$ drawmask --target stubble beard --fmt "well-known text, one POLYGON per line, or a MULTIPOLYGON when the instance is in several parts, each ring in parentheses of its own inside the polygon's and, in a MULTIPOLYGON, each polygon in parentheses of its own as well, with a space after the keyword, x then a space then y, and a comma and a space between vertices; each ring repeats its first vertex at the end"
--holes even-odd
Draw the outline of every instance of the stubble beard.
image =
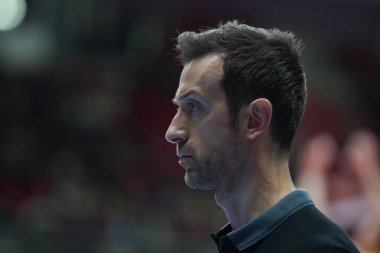
POLYGON ((193 189, 210 190, 221 193, 233 191, 240 183, 244 169, 244 164, 245 158, 243 154, 243 148, 235 136, 232 136, 217 150, 208 151, 204 156, 196 154, 194 158, 194 166, 186 171, 185 177, 185 181, 188 187, 193 189))

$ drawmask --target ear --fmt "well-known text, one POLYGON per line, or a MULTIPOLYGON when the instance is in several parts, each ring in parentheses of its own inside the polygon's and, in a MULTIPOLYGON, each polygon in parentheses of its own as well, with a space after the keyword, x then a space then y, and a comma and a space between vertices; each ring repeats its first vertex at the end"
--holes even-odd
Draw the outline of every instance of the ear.
POLYGON ((269 127, 271 121, 272 115, 272 106, 271 102, 267 99, 263 98, 259 98, 251 102, 246 108, 246 116, 245 134, 247 138, 252 140, 256 138, 266 132, 269 127))

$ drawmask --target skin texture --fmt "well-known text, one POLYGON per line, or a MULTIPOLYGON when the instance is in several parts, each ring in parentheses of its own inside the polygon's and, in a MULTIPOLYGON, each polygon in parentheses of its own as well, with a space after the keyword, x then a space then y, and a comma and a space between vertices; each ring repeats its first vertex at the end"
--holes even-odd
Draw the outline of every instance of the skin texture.
POLYGON ((272 105, 266 98, 260 98, 252 101, 241 108, 233 125, 231 125, 231 118, 225 95, 219 84, 223 76, 223 55, 214 53, 192 60, 184 66, 177 91, 173 100, 178 109, 166 133, 166 139, 177 146, 177 154, 179 158, 179 163, 185 170, 185 182, 191 188, 214 191, 217 204, 222 208, 233 228, 237 228, 253 219, 294 189, 288 167, 288 158, 284 156, 278 156, 269 131, 272 113, 272 105))
POLYGON ((166 135, 167 140, 177 144, 177 154, 180 158, 179 162, 181 166, 185 168, 185 182, 190 188, 216 191, 222 189, 232 187, 232 182, 237 181, 237 178, 232 179, 229 177, 237 177, 241 168, 242 158, 239 152, 239 145, 236 136, 236 132, 231 129, 229 125, 228 109, 225 96, 218 85, 222 77, 222 61, 219 56, 215 56, 204 58, 191 62, 184 67, 177 92, 173 101, 178 107, 177 113, 174 117, 166 135))

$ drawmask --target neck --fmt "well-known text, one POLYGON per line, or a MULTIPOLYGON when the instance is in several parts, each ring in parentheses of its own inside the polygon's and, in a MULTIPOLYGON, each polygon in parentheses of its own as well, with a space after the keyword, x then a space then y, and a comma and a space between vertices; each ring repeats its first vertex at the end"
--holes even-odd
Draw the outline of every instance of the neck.
POLYGON ((224 210, 225 214, 233 229, 235 229, 249 222, 279 201, 283 197, 295 189, 288 168, 288 160, 286 159, 275 161, 276 160, 267 159, 266 161, 258 164, 253 168, 242 176, 239 186, 232 190, 227 192, 222 190, 215 193, 215 198, 218 205, 224 210))

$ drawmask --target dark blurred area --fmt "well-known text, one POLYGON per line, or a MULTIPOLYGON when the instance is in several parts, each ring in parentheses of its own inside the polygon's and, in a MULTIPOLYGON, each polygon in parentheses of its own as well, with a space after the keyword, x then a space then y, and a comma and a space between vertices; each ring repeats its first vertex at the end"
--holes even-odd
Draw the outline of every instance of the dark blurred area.
POLYGON ((177 87, 181 66, 175 59, 174 44, 178 32, 216 25, 222 21, 237 19, 257 27, 276 28, 293 32, 306 43, 303 56, 309 87, 309 99, 306 113, 294 147, 295 155, 304 139, 325 130, 342 142, 355 129, 364 127, 380 135, 379 101, 380 91, 380 1, 370 0, 211 1, 83 0, 28 0, 26 19, 15 30, 0 32, 0 252, 16 253, 23 252, 197 252, 204 253, 216 251, 216 247, 208 236, 209 230, 216 230, 226 222, 222 212, 214 203, 212 193, 188 190, 183 181, 183 170, 178 166, 174 146, 166 143, 164 133, 175 111, 170 101, 177 87))

